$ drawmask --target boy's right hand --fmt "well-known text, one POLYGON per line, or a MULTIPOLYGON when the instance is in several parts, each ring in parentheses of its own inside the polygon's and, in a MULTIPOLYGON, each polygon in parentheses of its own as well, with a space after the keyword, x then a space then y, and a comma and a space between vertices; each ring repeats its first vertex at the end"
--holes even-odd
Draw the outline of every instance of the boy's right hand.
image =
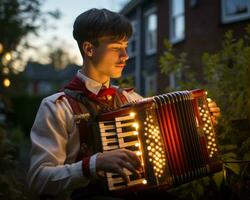
POLYGON ((127 175, 124 173, 123 168, 125 168, 139 176, 139 172, 136 170, 140 170, 141 164, 141 163, 137 155, 133 152, 129 150, 125 149, 119 149, 117 150, 109 151, 98 154, 96 160, 96 171, 99 172, 99 171, 110 172, 120 174, 126 182, 129 182, 127 175))

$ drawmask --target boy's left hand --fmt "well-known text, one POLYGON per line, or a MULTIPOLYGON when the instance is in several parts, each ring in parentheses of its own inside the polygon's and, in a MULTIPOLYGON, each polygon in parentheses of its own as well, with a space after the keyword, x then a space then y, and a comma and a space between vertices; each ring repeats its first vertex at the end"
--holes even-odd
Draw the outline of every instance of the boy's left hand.
POLYGON ((220 109, 217 105, 211 98, 207 98, 208 104, 208 105, 210 112, 212 114, 211 116, 212 122, 215 126, 218 122, 218 118, 220 117, 221 113, 220 114, 220 109))

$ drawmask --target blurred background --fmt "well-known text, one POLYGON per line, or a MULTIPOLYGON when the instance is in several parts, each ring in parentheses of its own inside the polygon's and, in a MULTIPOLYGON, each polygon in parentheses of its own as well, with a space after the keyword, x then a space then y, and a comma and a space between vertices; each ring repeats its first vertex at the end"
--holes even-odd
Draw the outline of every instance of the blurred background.
POLYGON ((246 199, 250 194, 250 76, 250 0, 158 0, 154 1, 146 0, 76 0, 72 1, 60 0, 0 0, 0 168, 0 199, 34 199, 33 195, 27 189, 25 182, 25 177, 29 163, 29 152, 30 148, 29 133, 42 98, 58 91, 67 82, 71 79, 82 64, 81 58, 77 44, 74 40, 72 34, 74 20, 81 13, 91 8, 106 8, 123 14, 130 20, 133 27, 133 34, 129 41, 129 45, 127 50, 130 57, 124 70, 123 77, 117 80, 112 80, 114 84, 134 87, 137 92, 144 96, 150 96, 167 92, 188 89, 205 88, 208 92, 208 96, 216 101, 221 109, 222 116, 217 127, 217 135, 224 163, 224 171, 189 183, 169 191, 179 199, 246 199))

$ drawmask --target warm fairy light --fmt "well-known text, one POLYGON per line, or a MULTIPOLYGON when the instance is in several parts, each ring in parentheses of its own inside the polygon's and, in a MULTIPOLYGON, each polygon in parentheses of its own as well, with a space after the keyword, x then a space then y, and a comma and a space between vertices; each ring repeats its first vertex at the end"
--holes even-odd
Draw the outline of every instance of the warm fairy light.
POLYGON ((2 43, 0 43, 0 55, 2 53, 4 48, 2 43))
POLYGON ((158 126, 158 124, 155 124, 153 119, 156 117, 150 113, 149 112, 146 118, 147 123, 145 125, 144 130, 147 130, 144 132, 148 134, 146 135, 145 133, 146 139, 147 149, 149 157, 149 162, 151 162, 153 167, 155 176, 160 177, 163 175, 163 166, 165 166, 165 161, 166 163, 165 157, 165 153, 162 147, 161 139, 160 134, 160 130, 158 126))
POLYGON ((9 87, 11 83, 9 79, 7 78, 6 77, 3 81, 4 88, 5 87, 9 87))
POLYGON ((6 61, 10 61, 12 57, 11 54, 12 53, 6 53, 5 56, 6 61))
POLYGON ((4 75, 5 74, 9 74, 9 70, 10 71, 8 67, 4 67, 2 71, 4 75))
POLYGON ((137 123, 133 123, 132 127, 133 126, 136 130, 139 128, 139 124, 137 123))
POLYGON ((145 178, 142 182, 143 184, 147 184, 147 180, 145 178))
POLYGON ((138 156, 142 155, 143 154, 139 151, 137 151, 136 154, 138 156))
POLYGON ((138 135, 138 132, 136 131, 133 132, 134 135, 138 135))
POLYGON ((141 145, 138 143, 136 143, 135 146, 138 147, 141 145))
POLYGON ((135 117, 136 113, 132 112, 130 114, 131 117, 135 117))

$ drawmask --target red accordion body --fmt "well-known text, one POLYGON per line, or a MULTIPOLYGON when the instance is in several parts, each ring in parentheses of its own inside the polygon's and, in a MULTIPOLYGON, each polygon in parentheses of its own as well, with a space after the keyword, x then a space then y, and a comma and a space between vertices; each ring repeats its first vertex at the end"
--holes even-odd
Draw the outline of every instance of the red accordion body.
POLYGON ((141 177, 137 177, 130 172, 124 169, 130 180, 128 184, 117 174, 110 173, 106 173, 107 181, 109 190, 114 191, 143 189, 147 188, 156 187, 169 189, 170 188, 193 180, 221 170, 222 164, 216 140, 216 137, 209 110, 207 106, 206 95, 204 90, 186 91, 174 92, 143 99, 135 103, 129 104, 118 110, 103 114, 98 116, 98 128, 101 139, 101 150, 106 151, 117 149, 124 148, 134 151, 140 158, 143 168, 141 173, 141 177))

